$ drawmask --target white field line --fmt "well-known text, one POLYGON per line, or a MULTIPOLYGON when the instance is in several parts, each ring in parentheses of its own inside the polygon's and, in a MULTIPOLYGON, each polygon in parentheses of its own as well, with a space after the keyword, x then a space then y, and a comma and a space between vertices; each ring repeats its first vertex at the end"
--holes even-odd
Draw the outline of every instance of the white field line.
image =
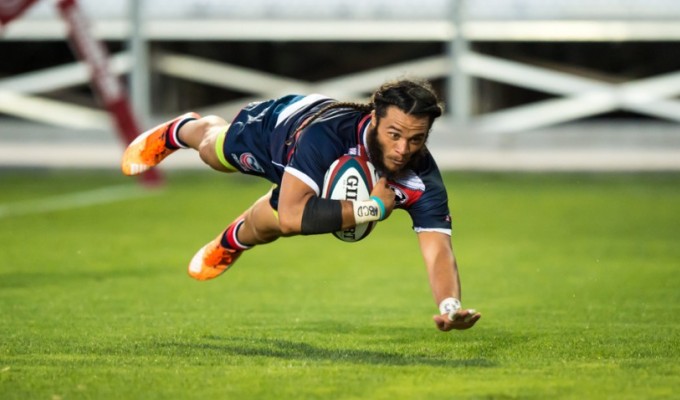
POLYGON ((4 204, 0 204, 0 218, 43 213, 55 211, 70 210, 94 205, 103 204, 160 194, 162 192, 157 189, 152 190, 136 185, 120 185, 81 192, 71 193, 40 199, 30 200, 4 204))

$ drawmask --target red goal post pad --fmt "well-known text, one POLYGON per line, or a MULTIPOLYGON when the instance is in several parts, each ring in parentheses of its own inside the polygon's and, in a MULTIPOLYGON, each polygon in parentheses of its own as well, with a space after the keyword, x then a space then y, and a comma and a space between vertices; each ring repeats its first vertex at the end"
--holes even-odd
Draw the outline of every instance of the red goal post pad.
MULTIPOLYGON (((94 38, 91 33, 88 20, 78 5, 77 0, 59 0, 57 4, 61 17, 68 25, 68 36, 72 50, 78 58, 89 65, 91 85, 98 99, 102 102, 114 121, 119 135, 124 141, 126 145, 133 141, 139 132, 138 125, 132 111, 125 91, 119 79, 109 71, 108 52, 102 43, 94 38)), ((0 28, 18 17, 36 2, 36 0, 0 0, 0 28)), ((150 170, 142 175, 142 182, 149 184, 158 184, 163 180, 157 170, 150 170)))
POLYGON ((25 11, 37 1, 35 0, 0 0, 0 26, 5 25, 21 15, 25 11))
MULTIPOLYGON (((104 45, 99 41, 95 39, 91 32, 88 19, 82 11, 76 0, 59 0, 57 6, 63 19, 68 24, 68 36, 72 49, 78 58, 89 64, 91 79, 91 84, 97 96, 114 120, 120 137, 124 140, 126 145, 133 141, 139 133, 138 125, 130 106, 126 93, 119 79, 110 71, 108 53, 104 45)), ((157 170, 150 170, 141 175, 144 183, 157 184, 161 182, 161 177, 157 170)))

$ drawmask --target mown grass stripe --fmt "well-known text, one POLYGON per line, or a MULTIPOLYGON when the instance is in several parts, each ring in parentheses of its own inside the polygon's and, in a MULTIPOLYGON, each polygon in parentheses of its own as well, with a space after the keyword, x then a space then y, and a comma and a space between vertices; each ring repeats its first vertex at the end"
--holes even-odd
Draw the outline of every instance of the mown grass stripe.
POLYGON ((149 190, 137 185, 118 185, 81 192, 70 193, 39 199, 35 199, 5 204, 0 204, 0 218, 44 213, 56 211, 75 209, 95 205, 104 204, 127 200, 135 198, 145 197, 159 194, 159 190, 149 190))

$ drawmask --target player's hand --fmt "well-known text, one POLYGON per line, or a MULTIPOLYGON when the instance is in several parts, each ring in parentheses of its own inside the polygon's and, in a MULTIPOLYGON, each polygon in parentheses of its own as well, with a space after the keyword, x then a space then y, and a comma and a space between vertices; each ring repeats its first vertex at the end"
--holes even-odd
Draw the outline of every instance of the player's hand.
POLYGON ((471 309, 460 309, 454 314, 453 319, 449 318, 449 314, 434 315, 433 319, 438 329, 442 331, 449 331, 453 329, 462 330, 468 329, 474 326, 477 321, 481 318, 481 314, 471 309))
POLYGON ((380 198, 384 204, 386 213, 385 218, 390 215, 395 206, 395 192, 391 189, 387 183, 387 178, 381 177, 375 184, 371 193, 371 196, 376 196, 380 198))

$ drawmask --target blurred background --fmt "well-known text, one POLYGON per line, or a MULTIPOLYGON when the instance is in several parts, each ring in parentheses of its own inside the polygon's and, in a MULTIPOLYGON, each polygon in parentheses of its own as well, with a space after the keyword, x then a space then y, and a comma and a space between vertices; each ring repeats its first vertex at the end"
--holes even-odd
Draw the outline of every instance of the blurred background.
MULTIPOLYGON (((447 113, 436 125, 429 145, 442 168, 477 170, 680 170, 680 3, 676 0, 155 0, 77 0, 77 4, 89 20, 91 31, 110 54, 109 66, 126 88, 137 125, 142 129, 190 110, 231 119, 245 103, 291 93, 321 93, 345 100, 365 101, 373 90, 385 80, 411 75, 430 79, 446 101, 447 113)), ((126 140, 90 85, 89 69, 74 53, 67 37, 68 30, 55 1, 38 0, 19 17, 3 27, 0 37, 0 167, 117 168, 126 140)), ((195 154, 187 152, 169 158, 162 168, 189 168, 202 167, 195 154)), ((0 0, 0 7, 11 7, 17 0, 0 0)))

